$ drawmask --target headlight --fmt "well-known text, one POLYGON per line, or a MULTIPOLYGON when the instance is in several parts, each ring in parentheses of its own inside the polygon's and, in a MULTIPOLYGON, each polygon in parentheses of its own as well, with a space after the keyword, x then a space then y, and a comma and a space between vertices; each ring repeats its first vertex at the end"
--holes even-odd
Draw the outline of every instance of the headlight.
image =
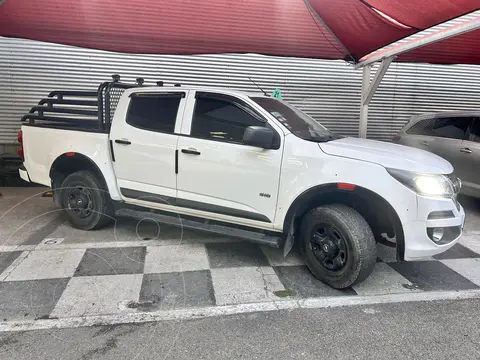
POLYGON ((445 175, 425 174, 395 169, 387 169, 390 175, 400 182, 420 195, 431 197, 451 197, 454 193, 453 184, 445 175))

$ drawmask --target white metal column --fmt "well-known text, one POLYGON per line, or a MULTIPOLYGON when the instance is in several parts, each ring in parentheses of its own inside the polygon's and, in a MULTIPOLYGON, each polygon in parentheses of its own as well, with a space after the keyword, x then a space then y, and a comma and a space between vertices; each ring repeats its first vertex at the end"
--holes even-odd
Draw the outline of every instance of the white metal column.
POLYGON ((366 101, 366 96, 370 83, 371 65, 367 65, 363 67, 362 87, 361 100, 360 116, 359 131, 359 138, 366 138, 367 133, 368 115, 368 104, 366 101))
POLYGON ((373 80, 370 83, 371 69, 372 65, 370 64, 363 67, 362 87, 361 102, 360 116, 359 133, 359 138, 366 138, 367 134, 368 118, 368 114, 369 104, 379 85, 395 56, 391 56, 382 60, 382 61, 374 76, 373 80))

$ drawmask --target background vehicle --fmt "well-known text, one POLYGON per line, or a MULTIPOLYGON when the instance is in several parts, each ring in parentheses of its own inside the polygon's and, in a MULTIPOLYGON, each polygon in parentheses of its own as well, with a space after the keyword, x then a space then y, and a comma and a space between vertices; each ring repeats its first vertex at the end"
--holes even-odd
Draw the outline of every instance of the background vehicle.
POLYGON ((364 280, 371 272, 376 262, 376 241, 383 241, 385 234, 395 242, 398 260, 412 260, 438 254, 453 246, 462 233, 465 212, 456 199, 459 184, 451 165, 440 157, 417 149, 376 141, 338 136, 286 102, 261 94, 244 93, 222 88, 167 86, 146 87, 140 78, 137 84, 123 84, 114 76, 114 81, 101 84, 96 92, 55 91, 26 114, 19 139, 23 145, 24 167, 19 170, 23 179, 52 187, 55 201, 65 211, 74 227, 87 230, 103 227, 116 215, 155 219, 164 223, 233 236, 273 247, 283 247, 286 254, 296 243, 308 267, 317 278, 336 288, 346 288, 364 280))
POLYGON ((462 186, 461 193, 471 196, 480 197, 480 171, 477 170, 480 163, 480 111, 476 112, 443 112, 423 114, 412 117, 410 121, 405 125, 393 140, 397 143, 422 149, 436 154, 446 159, 453 165, 455 172, 462 182, 462 186))

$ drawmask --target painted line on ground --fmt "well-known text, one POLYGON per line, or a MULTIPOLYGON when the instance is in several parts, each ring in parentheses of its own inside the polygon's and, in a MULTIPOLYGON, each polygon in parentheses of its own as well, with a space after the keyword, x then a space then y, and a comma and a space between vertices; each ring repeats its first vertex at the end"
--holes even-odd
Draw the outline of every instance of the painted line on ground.
POLYGON ((37 245, 1 245, 0 248, 0 252, 5 252, 24 251, 31 251, 36 249, 37 245))
POLYGON ((422 293, 398 294, 367 296, 356 296, 313 298, 298 300, 284 300, 276 302, 267 302, 197 308, 174 310, 163 310, 152 312, 143 312, 108 315, 93 315, 81 317, 60 318, 56 319, 24 320, 0 322, 0 332, 9 332, 83 327, 122 324, 186 320, 260 312, 285 310, 306 309, 314 309, 368 305, 410 302, 423 302, 445 300, 460 300, 480 298, 480 290, 468 290, 466 291, 441 291, 422 293))
POLYGON ((234 238, 224 238, 219 239, 203 239, 183 240, 177 239, 155 240, 142 240, 126 241, 96 242, 72 243, 65 243, 63 242, 58 244, 48 243, 41 243, 37 245, 8 245, 0 246, 0 252, 28 251, 45 250, 60 250, 77 249, 100 248, 116 248, 133 247, 156 246, 188 245, 198 243, 220 243, 239 242, 243 240, 234 239, 234 238))
POLYGON ((0 282, 3 282, 20 264, 21 263, 29 256, 31 252, 29 251, 24 251, 0 274, 0 282))

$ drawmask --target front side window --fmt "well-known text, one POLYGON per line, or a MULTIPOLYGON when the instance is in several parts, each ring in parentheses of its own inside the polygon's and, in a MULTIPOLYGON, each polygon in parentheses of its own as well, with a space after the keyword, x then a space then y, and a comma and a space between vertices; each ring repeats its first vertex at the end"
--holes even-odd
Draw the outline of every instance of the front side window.
POLYGON ((251 99, 271 114, 288 129, 295 135, 305 140, 317 142, 324 142, 341 138, 343 137, 328 130, 315 120, 295 107, 285 102, 275 98, 265 97, 251 97, 251 99))
POLYGON ((461 140, 465 139, 466 134, 468 129, 471 125, 473 120, 471 117, 446 117, 436 119, 435 125, 433 126, 432 135, 437 137, 441 137, 461 140))
POLYGON ((126 117, 126 122, 135 127, 146 130, 165 133, 174 133, 177 114, 181 98, 183 93, 169 94, 153 94, 155 95, 139 93, 132 95, 126 117))
POLYGON ((480 117, 475 117, 473 123, 470 134, 470 141, 480 142, 480 117))
POLYGON ((192 121, 191 136, 205 139, 221 141, 240 144, 243 142, 243 136, 247 127, 252 126, 265 126, 265 121, 258 116, 254 111, 244 104, 234 99, 229 99, 226 97, 221 97, 204 95, 197 97, 192 121))

